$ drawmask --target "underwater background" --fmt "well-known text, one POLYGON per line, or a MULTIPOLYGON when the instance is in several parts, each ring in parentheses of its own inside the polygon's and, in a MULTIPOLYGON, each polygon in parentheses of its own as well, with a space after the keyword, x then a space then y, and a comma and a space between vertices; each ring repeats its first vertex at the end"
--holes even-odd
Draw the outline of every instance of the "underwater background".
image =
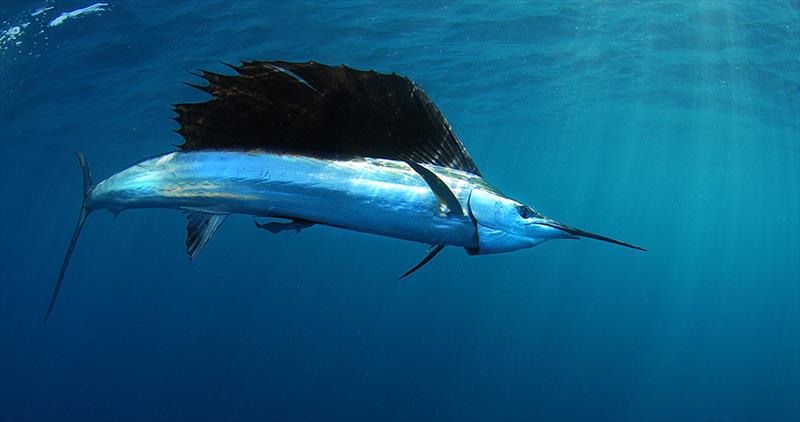
POLYGON ((589 420, 800 421, 800 5, 797 1, 487 2, 481 1, 419 2, 113 1, 93 6, 92 1, 1 1, 0 6, 0 218, 0 420, 589 420), (644 246, 646 254, 593 240, 548 242, 536 248, 503 255, 470 257, 457 248, 448 248, 422 270, 400 283, 396 278, 425 255, 425 245, 323 227, 275 235, 255 229, 250 217, 232 216, 193 264, 184 251, 185 217, 176 211, 152 210, 91 214, 80 239, 54 312, 46 325, 41 320, 80 206, 81 176, 73 151, 86 152, 96 182, 141 159, 172 150, 180 143, 170 104, 204 100, 206 95, 181 83, 200 81, 188 72, 198 68, 219 71, 241 59, 314 61, 405 75, 416 81, 440 107, 488 180, 504 192, 565 223, 644 246))

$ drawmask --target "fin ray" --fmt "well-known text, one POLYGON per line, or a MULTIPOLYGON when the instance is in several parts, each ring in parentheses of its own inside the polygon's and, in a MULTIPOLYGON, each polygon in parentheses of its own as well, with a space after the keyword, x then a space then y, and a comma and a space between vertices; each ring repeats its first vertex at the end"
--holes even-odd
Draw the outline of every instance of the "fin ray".
POLYGON ((200 212, 191 212, 186 215, 188 220, 187 227, 187 236, 186 243, 187 253, 192 261, 195 259, 228 216, 228 214, 212 214, 200 212))
POLYGON ((186 150, 221 149, 258 149, 312 156, 354 156, 406 160, 452 168, 479 175, 479 170, 439 109, 427 95, 410 79, 397 75, 358 70, 343 65, 331 66, 313 62, 253 61, 232 67, 237 74, 225 75, 204 71, 197 75, 209 83, 199 88, 213 97, 204 103, 174 105, 180 132, 186 142, 179 148, 186 150))

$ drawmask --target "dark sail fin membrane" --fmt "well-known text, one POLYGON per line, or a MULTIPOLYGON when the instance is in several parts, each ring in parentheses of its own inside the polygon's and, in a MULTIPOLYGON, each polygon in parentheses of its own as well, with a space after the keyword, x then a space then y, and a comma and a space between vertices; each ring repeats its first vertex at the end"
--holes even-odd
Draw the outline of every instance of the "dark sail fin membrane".
POLYGON ((182 150, 224 149, 258 149, 312 156, 352 156, 405 160, 457 169, 480 175, 478 168, 438 108, 412 80, 397 75, 357 70, 343 65, 331 66, 313 62, 298 63, 278 61, 266 62, 252 61, 233 67, 237 75, 225 75, 204 71, 198 75, 209 82, 206 86, 190 85, 210 94, 213 98, 203 103, 175 105, 176 119, 180 124, 178 131, 185 139, 182 150))

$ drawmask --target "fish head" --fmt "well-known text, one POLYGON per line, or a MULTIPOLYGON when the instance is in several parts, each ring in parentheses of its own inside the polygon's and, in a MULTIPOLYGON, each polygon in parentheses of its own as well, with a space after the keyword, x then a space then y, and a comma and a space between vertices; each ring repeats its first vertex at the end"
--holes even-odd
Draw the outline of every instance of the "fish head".
POLYGON ((470 196, 468 205, 470 214, 475 221, 478 247, 466 249, 471 254, 490 254, 508 252, 532 247, 551 239, 575 239, 579 237, 562 230, 559 223, 542 215, 529 206, 505 196, 491 189, 474 189, 470 196))

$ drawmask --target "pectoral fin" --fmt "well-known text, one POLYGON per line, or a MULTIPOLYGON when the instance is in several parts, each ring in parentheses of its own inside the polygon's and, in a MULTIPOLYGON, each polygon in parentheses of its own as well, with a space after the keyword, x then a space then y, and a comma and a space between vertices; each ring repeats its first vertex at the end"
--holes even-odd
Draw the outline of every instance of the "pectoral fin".
POLYGON ((461 204, 450 189, 437 175, 420 164, 410 161, 405 162, 422 177, 442 204, 447 207, 447 215, 463 216, 464 214, 461 204))
POLYGON ((422 267, 436 256, 446 245, 432 245, 430 249, 428 254, 417 264, 405 273, 399 278, 401 280, 406 277, 410 275, 422 267))
POLYGON ((188 223, 187 226, 187 232, 186 247, 190 260, 194 260, 199 253, 211 238, 220 226, 227 218, 229 214, 212 214, 200 212, 192 212, 187 214, 188 223))

